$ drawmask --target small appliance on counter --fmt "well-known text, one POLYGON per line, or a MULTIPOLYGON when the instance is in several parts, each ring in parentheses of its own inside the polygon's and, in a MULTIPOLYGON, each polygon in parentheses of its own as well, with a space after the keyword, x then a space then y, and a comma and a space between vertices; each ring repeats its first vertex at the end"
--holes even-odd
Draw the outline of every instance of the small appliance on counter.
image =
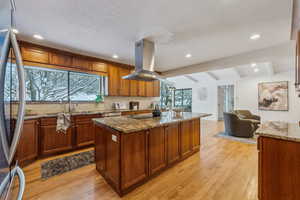
POLYGON ((132 101, 130 102, 129 103, 129 109, 132 110, 139 110, 139 102, 136 102, 132 101))
POLYGON ((124 109, 122 110, 127 109, 126 106, 127 105, 123 102, 115 102, 112 104, 112 108, 115 110, 121 110, 124 109))
POLYGON ((154 110, 152 112, 152 116, 155 117, 160 117, 161 116, 161 112, 159 108, 159 105, 156 104, 154 110))

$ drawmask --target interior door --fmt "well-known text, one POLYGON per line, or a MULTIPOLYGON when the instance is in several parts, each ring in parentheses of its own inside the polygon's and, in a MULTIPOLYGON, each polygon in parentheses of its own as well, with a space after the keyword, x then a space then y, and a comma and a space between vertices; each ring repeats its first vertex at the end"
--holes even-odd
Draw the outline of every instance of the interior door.
POLYGON ((234 85, 224 85, 222 86, 218 86, 218 120, 223 120, 223 113, 226 112, 232 112, 234 109, 234 85))

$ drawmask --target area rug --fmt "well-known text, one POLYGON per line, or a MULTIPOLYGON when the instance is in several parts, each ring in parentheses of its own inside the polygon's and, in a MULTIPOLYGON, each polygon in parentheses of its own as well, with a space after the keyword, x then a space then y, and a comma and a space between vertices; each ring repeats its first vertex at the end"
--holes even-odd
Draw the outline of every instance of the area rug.
POLYGON ((221 132, 217 134, 216 133, 215 137, 219 137, 222 138, 236 141, 249 144, 257 144, 257 138, 256 134, 253 138, 243 138, 231 136, 225 133, 226 132, 221 132))
POLYGON ((94 149, 90 151, 82 152, 80 153, 52 160, 46 162, 41 164, 41 175, 42 179, 46 179, 56 175, 62 174, 69 171, 80 168, 87 165, 94 163, 94 149))

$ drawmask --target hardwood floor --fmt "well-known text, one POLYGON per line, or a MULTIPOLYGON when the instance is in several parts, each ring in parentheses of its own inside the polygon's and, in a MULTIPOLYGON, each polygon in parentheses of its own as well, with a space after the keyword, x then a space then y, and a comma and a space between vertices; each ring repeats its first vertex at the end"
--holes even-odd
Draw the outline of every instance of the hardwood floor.
MULTIPOLYGON (((214 137, 214 135, 223 129, 223 123, 203 120, 202 125, 201 151, 182 162, 167 170, 161 174, 122 198, 123 199, 152 200, 165 199, 180 200, 178 199, 199 200, 257 200, 257 172, 258 162, 256 145, 242 143, 214 137)), ((24 199, 59 200, 90 200, 94 199, 101 200, 105 200, 120 199, 118 195, 113 191, 96 170, 94 165, 90 165, 61 175, 55 176, 46 180, 41 180, 40 175, 40 163, 50 159, 45 159, 36 162, 29 166, 23 169, 25 173, 27 183, 25 193, 24 199)))

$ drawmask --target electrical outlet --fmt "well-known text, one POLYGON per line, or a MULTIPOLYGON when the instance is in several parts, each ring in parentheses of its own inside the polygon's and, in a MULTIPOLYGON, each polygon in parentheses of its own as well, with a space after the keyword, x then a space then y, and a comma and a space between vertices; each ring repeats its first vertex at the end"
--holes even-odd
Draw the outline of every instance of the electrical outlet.
POLYGON ((116 135, 112 135, 112 141, 117 142, 117 136, 116 135))

